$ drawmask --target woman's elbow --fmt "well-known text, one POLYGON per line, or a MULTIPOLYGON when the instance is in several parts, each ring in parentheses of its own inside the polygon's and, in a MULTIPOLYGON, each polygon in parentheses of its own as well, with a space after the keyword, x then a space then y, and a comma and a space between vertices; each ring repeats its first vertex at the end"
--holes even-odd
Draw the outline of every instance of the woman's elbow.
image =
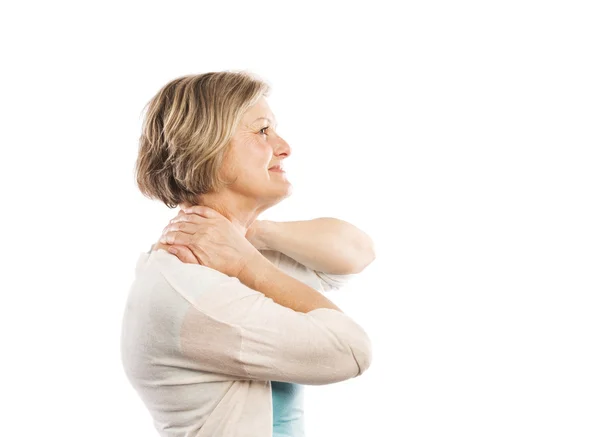
POLYGON ((314 380, 310 383, 316 385, 331 384, 351 379, 363 374, 371 366, 372 356, 372 343, 367 335, 364 334, 350 338, 344 348, 344 352, 340 353, 340 349, 332 348, 331 362, 335 363, 334 368, 329 372, 322 373, 314 380))
POLYGON ((320 374, 316 379, 320 379, 320 382, 313 382, 313 384, 325 384, 338 382, 356 377, 363 374, 370 367, 372 360, 372 342, 364 329, 346 315, 338 311, 326 309, 313 312, 311 316, 320 318, 326 323, 327 329, 315 335, 312 349, 316 356, 308 357, 309 361, 327 363, 321 370, 329 370, 320 374))
POLYGON ((372 360, 372 344, 370 339, 366 333, 365 334, 353 338, 349 346, 351 354, 348 358, 349 362, 348 367, 351 368, 351 374, 349 375, 348 379, 361 375, 370 367, 372 360))

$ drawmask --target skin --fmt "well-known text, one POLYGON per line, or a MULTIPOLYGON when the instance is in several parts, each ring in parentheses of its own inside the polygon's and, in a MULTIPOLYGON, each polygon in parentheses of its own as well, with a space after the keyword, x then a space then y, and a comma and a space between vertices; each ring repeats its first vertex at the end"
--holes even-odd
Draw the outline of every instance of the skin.
MULTIPOLYGON (((291 147, 276 131, 276 120, 265 98, 261 97, 258 102, 246 112, 237 128, 223 162, 220 174, 228 181, 238 178, 233 184, 216 193, 203 194, 198 204, 214 209, 229 220, 237 231, 243 236, 252 236, 251 228, 257 217, 264 211, 280 202, 292 194, 292 186, 284 173, 269 171, 270 167, 279 164, 284 165, 284 160, 291 155, 291 147), (270 122, 261 118, 268 118, 270 122)), ((187 246, 158 243, 154 245, 154 250, 161 248, 167 250, 170 246, 189 254, 187 246)), ((192 205, 185 202, 178 206, 183 209, 192 205)), ((181 212, 174 220, 182 216, 181 212)))

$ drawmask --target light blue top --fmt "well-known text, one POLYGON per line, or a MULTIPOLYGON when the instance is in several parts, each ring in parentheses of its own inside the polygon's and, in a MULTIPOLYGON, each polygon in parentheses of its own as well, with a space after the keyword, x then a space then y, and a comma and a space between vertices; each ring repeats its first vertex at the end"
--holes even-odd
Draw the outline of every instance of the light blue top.
POLYGON ((271 381, 273 405, 273 437, 305 437, 304 422, 304 386, 299 384, 275 381, 271 381))

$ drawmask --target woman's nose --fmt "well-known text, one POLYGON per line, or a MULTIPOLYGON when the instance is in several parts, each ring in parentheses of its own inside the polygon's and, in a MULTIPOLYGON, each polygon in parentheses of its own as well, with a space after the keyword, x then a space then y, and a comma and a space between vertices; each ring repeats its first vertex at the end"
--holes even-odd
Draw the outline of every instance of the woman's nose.
POLYGON ((275 148, 275 151, 277 155, 284 153, 288 156, 291 154, 291 148, 287 142, 281 137, 278 137, 277 142, 277 144, 275 148))

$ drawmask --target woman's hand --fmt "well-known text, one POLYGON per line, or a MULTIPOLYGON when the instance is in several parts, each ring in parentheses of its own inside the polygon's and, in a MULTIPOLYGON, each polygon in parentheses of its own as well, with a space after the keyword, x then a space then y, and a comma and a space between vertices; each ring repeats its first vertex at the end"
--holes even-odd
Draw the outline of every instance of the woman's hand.
POLYGON ((197 263, 219 271, 229 276, 236 277, 252 257, 261 254, 245 237, 238 232, 230 221, 214 209, 204 206, 194 206, 185 213, 180 212, 165 229, 161 238, 160 242, 177 250, 176 256, 183 262, 190 262, 191 255, 195 258, 197 263))
MULTIPOLYGON (((187 246, 183 245, 178 245, 158 242, 153 245, 152 250, 156 250, 161 249, 168 251, 176 255, 182 262, 192 264, 200 264, 198 260, 193 253, 187 246), (171 251, 174 249, 176 253, 171 251)), ((183 210, 180 210, 177 216, 171 220, 168 225, 163 228, 163 234, 169 229, 169 225, 177 221, 181 216, 185 214, 183 210)))

